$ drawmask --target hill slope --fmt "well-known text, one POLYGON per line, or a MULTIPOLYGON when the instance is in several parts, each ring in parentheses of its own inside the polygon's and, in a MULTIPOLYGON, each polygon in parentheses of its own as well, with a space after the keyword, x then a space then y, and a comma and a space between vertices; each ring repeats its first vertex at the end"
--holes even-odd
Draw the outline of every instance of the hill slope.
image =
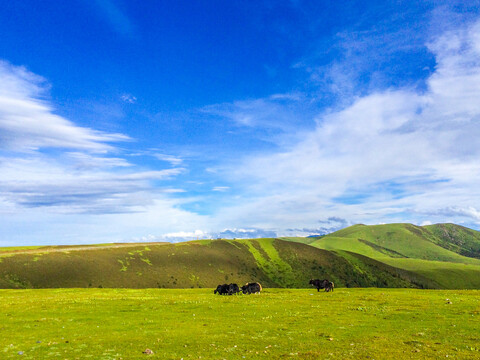
POLYGON ((0 248, 0 288, 53 288, 64 287, 175 288, 214 287, 220 283, 259 281, 266 287, 308 287, 309 278, 327 278, 333 280, 337 286, 360 287, 480 288, 480 232, 451 224, 441 224, 422 227, 406 224, 390 224, 374 226, 357 225, 317 238, 252 239, 248 240, 205 240, 180 243, 108 244, 73 246, 54 246, 11 248, 0 248))
POLYGON ((430 238, 434 243, 447 249, 455 252, 464 256, 480 259, 480 232, 461 226, 453 224, 436 224, 422 227, 432 233, 433 237, 430 238))
POLYGON ((448 236, 441 237, 436 235, 442 231, 444 225, 436 225, 429 227, 422 227, 409 224, 387 224, 385 225, 355 225, 325 236, 310 244, 313 246, 326 249, 343 249, 357 252, 370 257, 381 259, 386 257, 401 258, 408 258, 480 265, 480 259, 467 257, 460 254, 470 249, 469 253, 475 253, 475 245, 480 246, 480 233, 471 230, 467 239, 466 232, 462 229, 470 230, 455 225, 449 227, 450 231, 448 236), (460 236, 469 240, 467 248, 466 241, 461 242, 460 236), (458 239, 454 238, 454 234, 458 235, 458 239), (477 237, 473 236, 476 232, 477 237), (463 246, 458 245, 462 242, 463 246))
MULTIPOLYGON (((313 242, 309 245, 322 249, 339 252, 348 251, 371 258, 399 269, 407 270, 431 281, 426 287, 453 288, 480 288, 480 232, 452 224, 440 224, 421 227, 409 224, 368 225, 355 225, 324 236, 313 242)), ((425 280, 420 280, 421 284, 425 284, 425 280)))
POLYGON ((156 287, 173 288, 214 287, 220 283, 258 281, 266 287, 307 287, 310 278, 330 278, 339 286, 419 287, 437 287, 427 281, 410 282, 418 275, 366 258, 360 259, 360 255, 343 255, 312 247, 304 244, 276 239, 256 239, 254 240, 207 240, 173 244, 149 244, 91 248, 85 249, 46 247, 24 251, 11 252, 0 257, 0 287, 5 288, 107 287, 140 288, 156 287))

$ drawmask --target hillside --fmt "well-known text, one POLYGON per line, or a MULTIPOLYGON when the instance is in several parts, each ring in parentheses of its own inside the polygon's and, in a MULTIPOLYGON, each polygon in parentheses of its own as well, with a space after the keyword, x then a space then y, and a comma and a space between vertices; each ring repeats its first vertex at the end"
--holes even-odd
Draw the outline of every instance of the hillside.
POLYGON ((423 228, 432 233, 431 241, 440 246, 465 256, 480 259, 480 232, 461 226, 453 224, 438 224, 426 226, 423 228))
MULTIPOLYGON (((480 265, 480 259, 468 257, 461 254, 466 252, 467 246, 462 247, 456 244, 466 244, 460 238, 466 238, 466 229, 459 226, 450 227, 449 238, 435 235, 442 233, 443 225, 435 225, 428 227, 422 227, 409 224, 387 224, 385 225, 355 225, 324 236, 311 244, 316 247, 329 250, 338 249, 353 251, 371 257, 380 259, 385 257, 402 258, 410 258, 435 261, 442 261, 480 265)), ((480 233, 471 230, 468 245, 471 253, 475 253, 475 245, 480 246, 480 233)))
POLYGON ((121 288, 191 288, 214 287, 220 283, 259 281, 266 287, 284 287, 297 288, 308 287, 309 278, 328 278, 334 281, 337 287, 373 287, 462 288, 480 288, 480 232, 451 224, 440 224, 421 227, 408 224, 388 224, 371 226, 357 225, 317 238, 252 239, 248 240, 202 240, 174 244, 168 243, 149 243, 107 244, 72 246, 43 246, 0 248, 0 288, 116 287, 121 288))
POLYGON ((307 287, 310 278, 331 278, 337 286, 420 287, 436 287, 426 281, 412 282, 416 275, 358 255, 343 255, 312 247, 304 244, 276 239, 256 239, 254 240, 206 240, 172 244, 132 244, 109 246, 68 248, 50 247, 4 252, 0 257, 0 288, 112 287, 127 288, 186 288, 213 287, 220 283, 258 281, 266 287, 307 287))
MULTIPOLYGON (((385 225, 355 225, 324 236, 311 243, 311 246, 335 252, 349 251, 378 261, 396 268, 406 270, 431 281, 426 287, 453 288, 480 288, 480 232, 452 224, 439 224, 420 227, 410 224, 387 224, 385 225)), ((424 284, 424 280, 419 281, 424 284)))

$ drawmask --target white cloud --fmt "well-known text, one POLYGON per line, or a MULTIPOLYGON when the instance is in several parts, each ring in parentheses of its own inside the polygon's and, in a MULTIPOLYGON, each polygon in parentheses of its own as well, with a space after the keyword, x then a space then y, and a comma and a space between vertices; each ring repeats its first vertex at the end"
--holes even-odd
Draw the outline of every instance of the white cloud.
POLYGON ((22 67, 17 67, 0 60, 0 149, 19 151, 30 151, 42 148, 57 148, 78 149, 97 153, 110 151, 114 148, 107 143, 112 142, 129 140, 129 137, 122 134, 111 134, 83 127, 77 126, 70 121, 54 113, 54 109, 45 99, 47 88, 45 80, 22 67))
POLYGON ((125 102, 132 104, 136 103, 137 99, 136 97, 130 94, 124 94, 121 96, 121 100, 123 100, 125 102))
MULTIPOLYGON (((48 84, 45 80, 23 68, 0 62, 0 224, 2 232, 1 245, 28 244, 71 243, 127 241, 142 233, 166 233, 192 227, 198 228, 208 222, 208 217, 201 216, 179 209, 180 205, 189 199, 175 200, 169 197, 184 190, 160 185, 167 180, 171 180, 187 170, 181 167, 151 169, 139 166, 122 157, 122 151, 111 142, 130 139, 123 134, 110 134, 79 126, 67 119, 55 114, 53 107, 48 100, 48 84)), ((170 158, 172 164, 177 165, 181 162, 170 158)))
MULTIPOLYGON (((449 32, 427 45, 437 60, 435 71, 427 80, 427 89, 406 88, 375 91, 358 98, 345 108, 318 116, 316 130, 305 134, 304 139, 276 154, 245 159, 242 163, 226 171, 230 181, 238 180, 244 184, 245 194, 232 206, 217 212, 223 219, 238 219, 239 223, 261 228, 277 228, 283 224, 291 224, 297 227, 311 227, 318 218, 338 214, 352 222, 372 223, 398 221, 424 221, 415 217, 420 213, 435 214, 435 220, 448 221, 448 215, 437 210, 453 207, 471 209, 480 202, 480 192, 477 185, 480 178, 480 100, 480 22, 467 28, 449 32)), ((462 212, 463 216, 480 221, 473 211, 462 212)))
MULTIPOLYGON (((125 173, 116 171, 107 171, 111 165, 108 161, 105 168, 77 167, 75 163, 71 164, 67 161, 38 155, 22 158, 0 158, 0 170, 2 174, 0 181, 0 197, 7 201, 20 207, 43 207, 59 213, 100 213, 123 212, 135 212, 152 203, 151 194, 162 190, 154 190, 150 184, 152 180, 165 180, 183 172, 182 168, 153 171, 138 171, 125 173)), ((104 159, 98 159, 99 164, 104 165, 104 159)), ((118 163, 117 159, 113 159, 113 164, 118 163)))
POLYGON ((152 155, 157 158, 159 160, 168 162, 174 166, 180 165, 183 161, 183 159, 179 157, 166 154, 156 153, 152 155))
POLYGON ((471 206, 464 208, 456 206, 452 206, 427 213, 431 215, 436 215, 445 216, 451 218, 463 217, 464 218, 469 218, 473 220, 478 223, 480 223, 480 211, 475 208, 476 207, 471 206))
POLYGON ((212 191, 219 192, 224 192, 230 189, 230 187, 226 186, 215 186, 217 187, 213 187, 212 191))
POLYGON ((174 242, 190 240, 194 240, 205 239, 211 238, 210 235, 201 230, 196 230, 192 232, 184 231, 183 231, 168 233, 158 237, 158 238, 163 240, 165 241, 174 242))
MULTIPOLYGON (((77 244, 111 242, 119 242, 142 241, 147 238, 151 241, 173 241, 172 237, 168 238, 162 237, 162 234, 180 233, 186 229, 200 229, 206 226, 211 221, 208 217, 196 215, 178 208, 178 202, 158 194, 152 199, 152 194, 146 193, 152 202, 146 207, 138 207, 139 212, 121 213, 96 213, 92 214, 84 213, 78 214, 74 213, 68 214, 56 213, 44 208, 23 208, 21 212, 16 211, 9 214, 2 213, 0 217, 0 223, 2 230, 2 236, 0 240, 0 246, 39 244, 77 244)), ((0 198, 0 208, 5 209, 5 205, 0 198)))

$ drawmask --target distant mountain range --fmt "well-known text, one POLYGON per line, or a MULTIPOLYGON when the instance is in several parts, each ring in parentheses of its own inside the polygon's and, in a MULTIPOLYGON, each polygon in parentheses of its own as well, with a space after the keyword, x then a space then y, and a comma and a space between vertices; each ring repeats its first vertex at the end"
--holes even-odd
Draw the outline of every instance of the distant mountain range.
POLYGON ((146 243, 108 244, 84 246, 51 246, 0 248, 0 288, 56 288, 85 287, 144 288, 148 287, 173 288, 216 287, 219 283, 258 281, 265 287, 284 287, 307 288, 310 278, 327 278, 335 282, 336 287, 397 287, 463 289, 480 289, 480 232, 452 224, 440 224, 421 227, 409 224, 389 224, 376 226, 356 225, 320 237, 234 240, 201 240, 174 244, 168 243, 146 243))

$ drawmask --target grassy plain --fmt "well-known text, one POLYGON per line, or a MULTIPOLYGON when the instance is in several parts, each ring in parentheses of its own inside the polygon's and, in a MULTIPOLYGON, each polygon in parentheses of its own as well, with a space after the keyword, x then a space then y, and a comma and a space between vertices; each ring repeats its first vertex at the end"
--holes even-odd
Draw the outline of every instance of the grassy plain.
POLYGON ((441 358, 480 359, 479 317, 480 313, 480 290, 434 290, 358 288, 352 289, 340 288, 331 293, 317 292, 311 289, 265 289, 261 295, 222 296, 214 295, 212 289, 82 289, 0 290, 1 321, 0 326, 0 359, 8 359, 245 359, 434 359, 441 358), (155 353, 148 355, 141 353, 148 348, 155 353))

